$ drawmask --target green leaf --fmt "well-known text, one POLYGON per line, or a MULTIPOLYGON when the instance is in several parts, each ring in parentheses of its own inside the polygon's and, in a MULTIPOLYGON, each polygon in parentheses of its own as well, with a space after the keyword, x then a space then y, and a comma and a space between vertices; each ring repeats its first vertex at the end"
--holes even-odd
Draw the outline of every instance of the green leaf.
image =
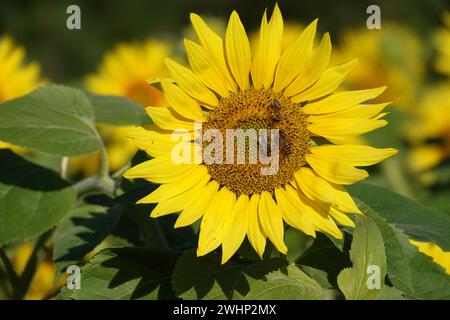
POLYGON ((130 218, 134 220, 138 227, 138 236, 147 248, 155 249, 176 250, 180 250, 195 247, 197 238, 191 226, 175 229, 174 226, 177 218, 176 214, 169 215, 157 218, 151 218, 150 213, 155 205, 136 205, 135 202, 156 189, 157 185, 151 185, 146 183, 144 187, 138 187, 130 190, 115 199, 114 202, 124 206, 126 213, 130 218))
POLYGON ((324 289, 316 282, 294 265, 289 265, 284 259, 278 258, 267 259, 257 262, 251 261, 231 262, 221 265, 219 253, 212 253, 203 257, 197 257, 192 249, 183 253, 177 262, 173 277, 173 283, 176 294, 181 298, 190 300, 199 299, 229 299, 240 300, 263 299, 324 299, 330 297, 330 291, 324 289))
POLYGON ((34 90, 29 94, 6 102, 0 105, 0 140, 24 147, 55 155, 68 156, 75 156, 95 151, 101 147, 102 142, 94 124, 94 112, 90 103, 83 91, 62 86, 51 85, 34 90))
POLYGON ((428 242, 433 242, 439 245, 444 251, 450 251, 450 215, 445 214, 411 200, 381 187, 364 183, 360 183, 348 188, 352 195, 363 202, 389 223, 402 230, 413 239, 428 242))
POLYGON ((101 95, 96 95, 88 93, 88 96, 95 111, 95 116, 96 122, 106 124, 118 126, 137 125, 147 125, 152 123, 150 118, 146 112, 143 106, 131 100, 124 97, 101 95))
POLYGON ((313 268, 325 272, 327 276, 327 280, 330 285, 337 287, 337 277, 341 270, 351 266, 351 263, 348 254, 348 250, 342 251, 331 241, 329 237, 321 233, 318 233, 313 245, 303 254, 298 258, 296 262, 304 271, 308 273, 308 268, 313 268))
POLYGON ((122 208, 117 205, 110 208, 97 205, 83 204, 82 206, 72 209, 69 214, 56 229, 54 240, 54 247, 53 258, 58 274, 62 273, 69 266, 75 264, 82 259, 106 238, 115 228, 123 212, 122 208))
POLYGON ((8 150, 0 150, 0 247, 14 241, 30 239, 43 233, 51 228, 65 217, 75 200, 75 192, 68 182, 60 178, 58 174, 51 170, 37 165, 27 161, 8 150))
POLYGON ((353 239, 350 254, 350 258, 353 264, 352 268, 346 268, 339 274, 337 279, 339 287, 347 300, 368 300, 375 299, 384 286, 384 281, 386 274, 386 260, 383 240, 380 232, 375 222, 368 218, 363 219, 358 217, 356 220, 356 227, 353 233, 353 239), (378 276, 378 279, 373 278, 378 276))
POLYGON ((171 285, 171 278, 172 270, 176 260, 176 256, 174 253, 135 248, 115 248, 102 251, 93 257, 87 265, 82 268, 81 273, 81 289, 71 291, 65 287, 62 292, 61 296, 77 300, 119 300, 140 299, 145 300, 152 299, 173 299, 174 297, 171 285))
POLYGON ((405 298, 403 296, 403 292, 393 287, 384 286, 384 287, 378 295, 377 294, 376 300, 405 300, 405 298))
POLYGON ((358 199, 356 199, 357 204, 361 211, 376 223, 382 235, 384 244, 387 263, 387 271, 389 279, 395 288, 405 293, 405 296, 416 299, 450 299, 450 277, 441 266, 434 263, 431 258, 419 252, 417 248, 409 243, 407 236, 402 231, 386 221, 377 211, 358 199))

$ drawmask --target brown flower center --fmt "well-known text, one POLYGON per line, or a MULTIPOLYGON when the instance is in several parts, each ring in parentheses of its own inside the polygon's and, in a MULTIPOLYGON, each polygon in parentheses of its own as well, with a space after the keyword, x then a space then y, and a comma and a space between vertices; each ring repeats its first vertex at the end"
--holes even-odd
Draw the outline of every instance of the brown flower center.
MULTIPOLYGON (((299 106, 280 94, 275 94, 271 90, 250 88, 246 90, 233 93, 228 97, 222 98, 218 107, 209 113, 207 120, 203 125, 203 131, 210 129, 218 129, 224 138, 222 143, 223 163, 206 164, 210 175, 223 186, 227 186, 233 193, 250 195, 264 191, 270 191, 292 181, 294 172, 306 164, 305 155, 309 153, 309 132, 307 128, 307 117, 299 106), (246 133, 248 129, 253 129, 258 132, 274 129, 278 129, 279 138, 275 150, 271 150, 271 139, 276 142, 276 135, 271 138, 270 131, 267 131, 269 137, 267 147, 259 137, 258 140, 258 158, 255 164, 248 161, 254 149, 250 147, 251 143, 249 139, 244 139, 246 163, 229 163, 225 161, 227 153, 227 129, 243 129, 246 133), (267 161, 260 158, 260 148, 264 148, 264 153, 273 161, 277 161, 278 167, 272 174, 262 174, 262 169, 272 166, 267 161)), ((234 150, 230 151, 236 161, 239 147, 235 142, 234 150)), ((205 140, 202 147, 204 151, 211 142, 205 140)))

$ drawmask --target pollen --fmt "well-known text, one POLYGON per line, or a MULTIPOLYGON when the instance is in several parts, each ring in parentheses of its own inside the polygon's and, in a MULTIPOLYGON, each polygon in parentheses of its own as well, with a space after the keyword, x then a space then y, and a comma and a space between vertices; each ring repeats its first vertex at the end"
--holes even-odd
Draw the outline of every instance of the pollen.
MULTIPOLYGON (((262 174, 260 170, 271 165, 266 162, 262 163, 259 157, 257 163, 235 163, 207 164, 208 171, 212 178, 235 193, 249 195, 266 191, 272 192, 275 188, 283 186, 293 180, 293 173, 306 164, 305 157, 309 152, 310 142, 310 134, 307 128, 307 117, 300 106, 292 102, 281 94, 277 94, 269 89, 257 89, 252 87, 246 90, 232 93, 227 97, 222 97, 218 107, 210 112, 203 126, 203 130, 218 129, 225 138, 227 129, 240 129, 244 130, 253 129, 258 130, 263 129, 267 130, 278 129, 279 137, 278 152, 271 150, 266 153, 270 156, 279 155, 275 160, 279 164, 274 174, 262 174)), ((226 159, 226 139, 223 139, 223 159, 226 159)), ((246 156, 249 156, 249 148, 246 147, 246 156)), ((207 146, 208 142, 203 142, 203 149, 207 146)), ((236 156, 237 150, 233 150, 236 156)))

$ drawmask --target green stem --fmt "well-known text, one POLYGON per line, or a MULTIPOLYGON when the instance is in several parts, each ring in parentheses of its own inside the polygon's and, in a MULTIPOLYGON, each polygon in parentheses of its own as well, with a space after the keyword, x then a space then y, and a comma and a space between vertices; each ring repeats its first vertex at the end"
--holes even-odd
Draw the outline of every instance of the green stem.
POLYGON ((395 191, 409 198, 414 199, 414 196, 409 186, 409 184, 406 178, 399 158, 395 157, 385 161, 381 163, 381 168, 388 182, 392 187, 395 191))
POLYGON ((35 245, 32 253, 28 261, 22 274, 19 279, 18 284, 14 290, 13 299, 20 300, 24 299, 31 285, 33 279, 36 272, 39 260, 39 254, 41 250, 45 245, 45 244, 51 235, 53 230, 50 230, 40 236, 37 241, 35 245))
POLYGON ((17 289, 19 282, 19 278, 16 272, 15 271, 13 266, 9 258, 4 250, 0 248, 0 258, 5 268, 6 274, 11 285, 13 291, 14 293, 17 289))
POLYGON ((107 151, 104 145, 102 145, 101 152, 101 160, 100 173, 100 177, 108 177, 109 175, 109 169, 110 169, 108 156, 107 151))
POLYGON ((91 192, 97 192, 97 191, 112 195, 114 192, 114 183, 113 179, 109 175, 109 162, 107 153, 104 145, 101 149, 101 166, 99 174, 95 176, 91 176, 84 179, 74 184, 74 187, 78 195, 85 194, 91 192))
POLYGON ((61 160, 61 177, 64 179, 68 178, 67 177, 68 165, 69 161, 69 157, 63 157, 61 160))
POLYGON ((119 178, 132 166, 129 163, 127 164, 112 174, 112 178, 115 179, 119 178))

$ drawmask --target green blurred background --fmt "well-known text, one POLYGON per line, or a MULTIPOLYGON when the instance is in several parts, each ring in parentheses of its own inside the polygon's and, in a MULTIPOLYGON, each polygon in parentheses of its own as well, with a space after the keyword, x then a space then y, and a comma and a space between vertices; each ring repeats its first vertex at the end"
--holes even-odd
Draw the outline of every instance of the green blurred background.
MULTIPOLYGON (((88 1, 20 0, 22 1, 2 1, 0 19, 0 34, 9 34, 20 44, 27 48, 29 59, 39 61, 42 65, 44 77, 56 82, 68 82, 81 78, 86 74, 94 71, 104 52, 114 47, 117 42, 143 39, 153 37, 179 39, 189 22, 189 12, 194 12, 211 17, 223 18, 225 22, 233 8, 238 11, 246 27, 253 30, 260 24, 261 14, 266 7, 272 8, 276 1, 258 0, 249 1, 235 0, 181 0, 147 1, 139 0, 121 1, 117 0, 111 1, 102 0, 88 1), (71 31, 66 28, 66 8, 71 4, 80 5, 82 29, 71 31)), ((305 24, 320 16, 320 31, 331 31, 331 36, 335 39, 340 30, 355 26, 364 26, 367 18, 366 9, 371 4, 380 5, 382 22, 389 21, 403 23, 412 27, 425 39, 440 22, 442 12, 448 10, 450 2, 445 0, 348 1, 314 0, 279 0, 279 4, 286 20, 293 20, 305 24)))

